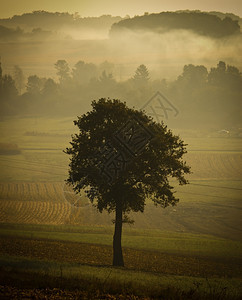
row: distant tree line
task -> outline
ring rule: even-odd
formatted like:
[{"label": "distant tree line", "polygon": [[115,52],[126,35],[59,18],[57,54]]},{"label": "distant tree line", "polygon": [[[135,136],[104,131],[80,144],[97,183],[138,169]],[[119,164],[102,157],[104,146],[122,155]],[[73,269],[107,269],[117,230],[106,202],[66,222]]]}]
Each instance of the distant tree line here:
[{"label": "distant tree line", "polygon": [[142,16],[135,16],[133,19],[128,16],[123,18],[119,16],[103,15],[99,17],[81,17],[77,12],[73,14],[65,12],[49,12],[41,10],[29,13],[25,13],[21,15],[16,15],[11,18],[0,19],[0,39],[6,41],[23,38],[28,39],[38,38],[39,39],[56,36],[58,31],[62,31],[65,28],[77,30],[80,32],[83,30],[94,30],[98,31],[103,30],[106,32],[110,31],[111,36],[114,36],[124,29],[133,30],[147,30],[160,33],[172,30],[182,29],[186,30],[190,30],[198,34],[208,36],[215,38],[219,38],[239,33],[240,31],[241,18],[232,14],[225,14],[218,12],[184,11],[154,13],[152,14],[146,13]]},{"label": "distant tree line", "polygon": [[232,20],[229,16],[222,19],[218,16],[203,12],[163,12],[161,13],[146,14],[142,16],[136,16],[133,18],[126,19],[112,25],[111,32],[111,36],[119,35],[121,30],[125,29],[134,30],[148,30],[154,32],[162,33],[169,30],[175,30],[179,29],[190,30],[198,34],[208,36],[215,38],[220,38],[222,37],[240,33],[240,27],[237,20]]},{"label": "distant tree line", "polygon": [[[211,11],[207,12],[208,14],[215,15],[222,19],[226,18],[227,17],[231,18],[232,20],[236,20],[240,22],[242,20],[239,16],[232,13],[225,13],[217,11]],[[178,10],[175,12],[180,13],[190,13],[188,12],[202,13],[202,11],[200,10]]]},{"label": "distant tree line", "polygon": [[189,119],[197,120],[198,117],[206,117],[207,122],[212,122],[217,119],[229,126],[236,126],[241,123],[242,75],[238,68],[226,64],[225,62],[221,61],[214,67],[209,70],[203,65],[197,65],[190,64],[184,66],[182,74],[174,81],[168,82],[164,79],[152,79],[148,69],[145,65],[138,66],[132,77],[124,81],[118,81],[113,77],[114,64],[107,62],[97,65],[79,60],[71,70],[67,61],[63,60],[58,60],[54,66],[56,70],[57,80],[50,78],[43,78],[36,75],[31,75],[26,80],[22,70],[19,66],[15,66],[13,75],[5,74],[4,75],[0,64],[0,111],[1,115],[21,114],[40,114],[71,115],[85,112],[89,107],[92,100],[102,97],[116,98],[127,101],[130,106],[141,107],[155,92],[160,91],[172,99],[182,112],[183,117]]},{"label": "distant tree line", "polygon": [[86,27],[89,29],[94,28],[98,29],[103,28],[109,29],[113,23],[118,22],[123,19],[119,16],[103,15],[99,17],[82,17],[77,13],[72,14],[65,12],[62,13],[58,12],[50,12],[42,10],[34,11],[30,13],[25,13],[21,15],[16,15],[10,18],[0,19],[0,25],[10,27],[14,27],[20,26],[25,29],[34,28],[43,28],[46,30],[51,30],[55,31],[61,29],[65,26],[72,28],[80,29]]},{"label": "distant tree line", "polygon": [[[69,13],[62,13],[56,12],[54,13],[41,10],[14,16],[12,18],[0,19],[0,40],[4,42],[13,41],[35,39],[40,40],[44,40],[47,38],[67,39],[73,38],[68,34],[63,34],[63,28],[65,33],[65,29],[70,31],[73,29],[79,32],[87,30],[95,30],[99,32],[103,29],[107,34],[113,23],[118,22],[123,19],[120,16],[114,17],[110,15],[103,15],[99,17],[80,17],[78,13],[71,14]],[[57,34],[61,32],[62,34]]]},{"label": "distant tree line", "polygon": [[0,40],[4,42],[13,41],[24,40],[35,39],[42,40],[44,39],[53,37],[55,34],[50,31],[47,31],[40,28],[35,28],[30,32],[26,32],[18,26],[15,28],[9,28],[5,26],[0,25]]}]

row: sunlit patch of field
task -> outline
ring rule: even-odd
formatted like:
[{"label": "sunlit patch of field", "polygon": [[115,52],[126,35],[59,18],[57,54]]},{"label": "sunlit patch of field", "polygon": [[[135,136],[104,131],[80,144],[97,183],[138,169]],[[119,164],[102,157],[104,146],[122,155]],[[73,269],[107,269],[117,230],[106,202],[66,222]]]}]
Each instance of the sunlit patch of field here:
[{"label": "sunlit patch of field", "polygon": [[[182,232],[187,232],[201,234],[211,234],[232,239],[241,239],[241,220],[240,216],[241,208],[241,197],[240,182],[236,181],[192,181],[190,185],[184,187],[176,186],[177,192],[181,202],[175,207],[169,207],[165,209],[160,208],[153,205],[152,201],[148,200],[144,213],[131,213],[130,217],[135,221],[134,228],[154,228],[171,231]],[[101,214],[93,207],[84,195],[80,196],[80,202],[86,204],[81,207],[76,207],[72,205],[64,191],[64,184],[60,182],[17,182],[6,183],[2,182],[0,185],[0,223],[41,224],[66,224],[87,225],[91,226],[96,225],[110,225],[114,216],[104,212]]]},{"label": "sunlit patch of field", "polygon": [[[49,148],[50,146],[42,144],[41,143],[42,151],[37,144],[34,148],[22,150],[22,153],[18,155],[0,155],[0,164],[1,170],[0,177],[0,181],[4,181],[8,182],[13,181],[32,181],[36,182],[41,181],[63,181],[67,178],[68,166],[69,161],[67,155],[63,153],[64,146],[63,144],[63,149]],[[187,163],[191,168],[192,174],[187,176],[188,179],[193,180],[219,180],[238,181],[242,180],[242,152],[235,152],[231,153],[225,152],[213,152],[191,151],[185,157]]]},{"label": "sunlit patch of field", "polygon": [[[63,181],[67,177],[68,161],[68,156],[62,152],[68,146],[71,139],[71,134],[75,133],[76,129],[72,122],[77,116],[65,118],[46,118],[35,116],[31,117],[14,118],[2,118],[0,122],[0,128],[1,132],[0,143],[4,143],[17,144],[22,153],[15,155],[0,155],[0,166],[1,170],[0,177],[0,181],[4,181],[8,182],[13,181]],[[192,135],[193,131],[189,132],[184,132],[188,153],[185,158],[191,167],[192,174],[187,177],[193,180],[197,179],[210,180],[242,180],[242,144],[240,138],[220,138],[204,137],[204,136],[193,138],[187,136]],[[184,135],[179,131],[181,138]]]},{"label": "sunlit patch of field", "polygon": [[187,177],[193,179],[198,179],[213,180],[218,179],[237,180],[242,180],[242,152],[222,152],[214,151],[208,152],[204,151],[193,151],[186,154],[186,159],[187,163],[191,166],[192,174]]}]

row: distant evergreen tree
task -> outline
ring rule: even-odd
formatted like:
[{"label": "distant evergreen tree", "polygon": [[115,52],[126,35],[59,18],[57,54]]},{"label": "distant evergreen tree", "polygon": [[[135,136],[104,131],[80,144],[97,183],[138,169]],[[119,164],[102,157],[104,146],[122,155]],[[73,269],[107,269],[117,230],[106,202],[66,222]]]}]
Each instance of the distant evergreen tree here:
[{"label": "distant evergreen tree", "polygon": [[142,64],[143,65],[141,65],[136,69],[135,74],[133,78],[134,82],[138,84],[138,85],[142,85],[146,84],[149,80],[150,79],[149,76],[149,72],[146,66]]}]

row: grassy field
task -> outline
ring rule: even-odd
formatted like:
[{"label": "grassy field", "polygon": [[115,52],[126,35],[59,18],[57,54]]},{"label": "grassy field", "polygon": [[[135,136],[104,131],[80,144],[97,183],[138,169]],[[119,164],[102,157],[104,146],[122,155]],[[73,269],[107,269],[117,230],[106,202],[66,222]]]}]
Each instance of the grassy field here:
[{"label": "grassy field", "polygon": [[[239,258],[241,255],[241,250],[242,242],[220,238],[209,235],[196,235],[198,234],[172,232],[156,229],[135,229],[125,227],[123,234],[123,247],[130,248],[148,250],[155,250],[164,253],[170,253],[183,255],[202,256]],[[112,246],[112,242],[113,226],[92,227],[88,226],[70,226],[30,225],[26,225],[2,224],[0,230],[0,235],[7,237],[20,237],[34,239],[45,239],[84,243],[96,244]]]},{"label": "grassy field", "polygon": [[[125,229],[123,243],[125,268],[112,268],[112,249],[111,245],[112,237],[110,227],[103,228],[97,227],[30,225],[12,225],[6,224],[1,227],[0,238],[0,245],[1,285],[6,286],[14,286],[29,289],[23,293],[29,293],[31,288],[45,288],[65,289],[73,291],[88,292],[94,295],[94,290],[104,293],[123,295],[124,299],[129,299],[124,295],[148,296],[152,298],[163,299],[238,299],[241,295],[241,243],[228,241],[210,236],[202,236],[187,234],[183,235],[155,230],[135,230]],[[94,287],[89,290],[90,286]],[[90,297],[86,299],[94,299]]]},{"label": "grassy field", "polygon": [[[48,293],[52,295],[58,292],[63,295],[67,294],[78,297],[83,296],[87,297],[82,299],[94,299],[151,299],[184,299],[239,299],[241,292],[240,279],[235,279],[203,278],[199,277],[170,275],[148,272],[143,272],[125,269],[111,268],[107,266],[98,266],[82,265],[75,263],[60,263],[52,261],[46,261],[35,259],[5,256],[0,259],[4,270],[1,274],[6,276],[2,279],[6,284],[17,278],[22,278],[16,285],[22,289],[22,295],[27,295],[31,294],[36,296],[36,286],[44,287],[48,286],[49,288],[42,289],[42,293]],[[27,285],[28,289],[23,290]],[[10,289],[9,293],[14,294]]]},{"label": "grassy field", "polygon": [[[75,129],[72,122],[74,118],[32,118],[5,118],[0,121],[1,138],[0,143],[17,144],[21,152],[15,155],[9,154],[0,155],[0,258],[0,295],[28,294],[35,293],[33,288],[37,288],[44,298],[47,286],[50,294],[79,293],[73,291],[77,286],[84,299],[100,299],[102,294],[105,299],[116,299],[108,296],[122,294],[125,299],[136,299],[132,295],[163,299],[239,299],[241,292],[239,283],[241,279],[241,222],[242,144],[239,138],[225,137],[213,138],[204,133],[195,135],[191,132],[179,132],[188,144],[187,162],[192,168],[193,173],[189,175],[190,185],[180,186],[173,182],[180,200],[177,206],[164,209],[155,207],[148,198],[144,213],[132,213],[131,217],[135,222],[134,226],[124,225],[123,240],[125,269],[111,268],[112,260],[112,237],[113,231],[112,220],[115,216],[105,213],[99,214],[84,196],[77,197],[82,207],[75,207],[71,204],[77,196],[66,192],[64,181],[67,175],[68,165],[68,157],[61,151],[67,146]],[[22,289],[16,284],[21,277]],[[83,288],[90,285],[90,289]],[[74,294],[68,298],[78,296]]]}]

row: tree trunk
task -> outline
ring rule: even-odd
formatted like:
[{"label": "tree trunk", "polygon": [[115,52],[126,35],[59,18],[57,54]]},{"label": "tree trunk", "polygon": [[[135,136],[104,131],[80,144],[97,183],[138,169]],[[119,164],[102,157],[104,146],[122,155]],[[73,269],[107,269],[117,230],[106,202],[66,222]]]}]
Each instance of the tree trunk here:
[{"label": "tree trunk", "polygon": [[121,241],[122,231],[122,205],[121,198],[118,202],[117,200],[116,209],[115,228],[115,230],[113,238],[113,266],[124,266],[123,256],[122,251]]}]

